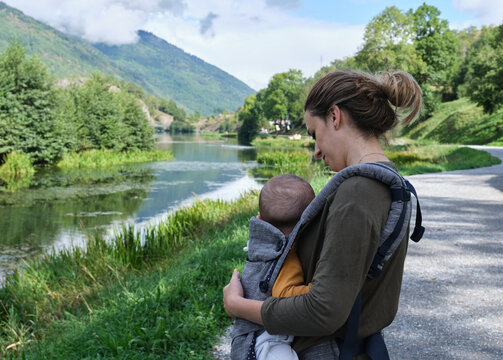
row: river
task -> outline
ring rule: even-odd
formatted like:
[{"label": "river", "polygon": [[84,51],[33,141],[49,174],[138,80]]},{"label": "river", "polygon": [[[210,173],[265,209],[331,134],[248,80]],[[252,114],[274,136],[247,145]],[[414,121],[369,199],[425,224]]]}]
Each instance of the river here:
[{"label": "river", "polygon": [[0,193],[0,283],[4,281],[6,275],[25,259],[50,251],[57,251],[83,245],[88,237],[97,234],[108,236],[121,228],[124,223],[140,228],[162,220],[171,211],[182,205],[190,204],[193,198],[230,200],[251,189],[260,188],[263,179],[253,175],[256,169],[256,150],[251,147],[239,146],[235,141],[208,140],[195,136],[176,136],[162,135],[157,137],[156,148],[173,151],[175,160],[168,162],[155,162],[122,166],[120,171],[96,170],[71,174],[50,170],[37,172],[31,188],[14,193]]}]

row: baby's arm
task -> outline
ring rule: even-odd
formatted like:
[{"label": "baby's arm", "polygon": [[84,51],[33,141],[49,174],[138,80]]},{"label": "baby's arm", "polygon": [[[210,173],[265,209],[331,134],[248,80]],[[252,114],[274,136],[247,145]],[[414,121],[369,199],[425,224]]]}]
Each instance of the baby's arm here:
[{"label": "baby's arm", "polygon": [[311,283],[304,285],[304,277],[302,268],[294,247],[293,246],[286,258],[284,263],[273,286],[272,293],[272,297],[288,297],[300,295],[307,293],[311,287]]}]

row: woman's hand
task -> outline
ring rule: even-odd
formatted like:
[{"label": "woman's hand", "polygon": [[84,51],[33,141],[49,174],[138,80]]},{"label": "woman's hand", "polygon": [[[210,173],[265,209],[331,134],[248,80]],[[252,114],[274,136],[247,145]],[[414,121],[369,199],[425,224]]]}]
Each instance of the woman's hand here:
[{"label": "woman's hand", "polygon": [[243,298],[243,289],[241,283],[239,279],[239,272],[236,268],[233,273],[230,281],[228,285],[223,288],[223,295],[224,307],[227,314],[231,317],[237,317],[236,308],[237,303]]},{"label": "woman's hand", "polygon": [[248,299],[244,298],[243,289],[239,277],[239,272],[236,268],[228,285],[224,287],[223,292],[224,307],[227,314],[231,317],[237,317],[245,319],[255,323],[263,325],[261,314],[261,308],[263,301]]}]

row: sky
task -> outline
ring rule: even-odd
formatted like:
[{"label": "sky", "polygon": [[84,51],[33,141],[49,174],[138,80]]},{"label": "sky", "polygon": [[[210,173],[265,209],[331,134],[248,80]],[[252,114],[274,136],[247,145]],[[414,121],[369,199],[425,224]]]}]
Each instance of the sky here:
[{"label": "sky", "polygon": [[[394,5],[403,10],[416,9],[425,1],[403,0],[197,0],[1,0],[9,5],[61,31],[79,36],[91,42],[103,42],[111,44],[125,44],[137,41],[136,31],[140,29],[149,31],[171,43],[235,76],[256,90],[266,87],[273,74],[299,68],[305,76],[311,76],[323,65],[329,65],[331,61],[354,55],[362,45],[365,25],[388,6]],[[448,20],[450,28],[461,29],[469,26],[498,25],[503,24],[503,0],[430,0],[427,4],[436,6],[441,12],[440,18]]]}]

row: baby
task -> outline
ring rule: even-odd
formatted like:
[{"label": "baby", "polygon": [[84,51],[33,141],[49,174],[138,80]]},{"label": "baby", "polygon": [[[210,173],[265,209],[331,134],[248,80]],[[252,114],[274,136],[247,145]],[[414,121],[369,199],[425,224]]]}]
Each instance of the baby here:
[{"label": "baby", "polygon": [[[314,191],[308,182],[299,176],[288,174],[272,177],[261,190],[259,198],[259,208],[260,214],[256,217],[278,228],[285,236],[289,235],[299,220],[304,210],[315,197]],[[305,285],[302,268],[293,246],[286,258],[282,268],[273,286],[272,296],[279,297],[284,297],[300,295],[308,292],[311,284]],[[262,360],[280,359],[284,360],[293,359],[298,359],[296,352],[290,346],[293,340],[293,336],[281,335],[272,335],[265,331],[256,338],[255,349],[257,359]]]}]

